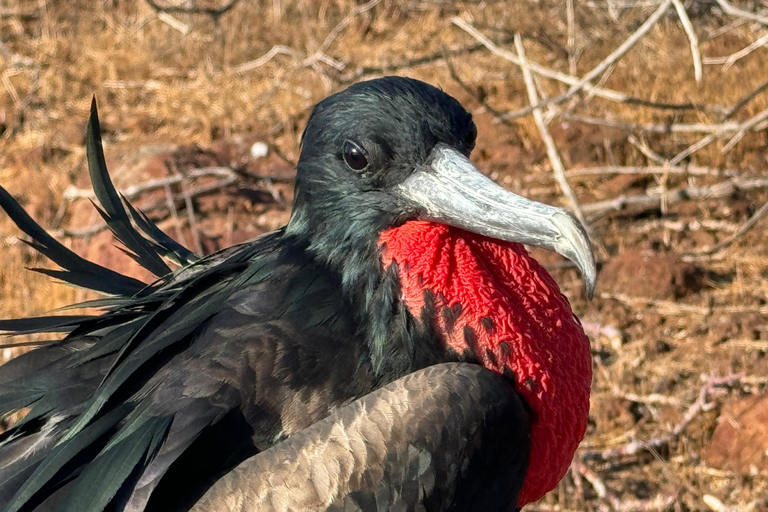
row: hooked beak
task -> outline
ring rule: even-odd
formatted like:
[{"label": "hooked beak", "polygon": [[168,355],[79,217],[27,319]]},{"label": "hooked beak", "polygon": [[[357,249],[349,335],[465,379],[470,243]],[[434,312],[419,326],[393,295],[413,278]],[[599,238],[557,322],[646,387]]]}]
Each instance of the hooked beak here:
[{"label": "hooked beak", "polygon": [[596,268],[591,246],[585,228],[572,214],[563,209],[532,201],[506,190],[481,173],[463,154],[445,144],[438,144],[432,151],[429,165],[418,170],[398,186],[398,194],[412,203],[416,203],[423,213],[421,218],[449,225],[497,239],[545,248],[559,253],[577,265],[585,279],[588,296],[592,299],[596,281]]}]

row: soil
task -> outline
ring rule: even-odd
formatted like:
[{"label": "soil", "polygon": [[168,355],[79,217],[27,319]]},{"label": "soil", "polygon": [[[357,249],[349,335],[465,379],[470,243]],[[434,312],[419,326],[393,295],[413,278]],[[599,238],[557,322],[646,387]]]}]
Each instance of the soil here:
[{"label": "soil", "polygon": [[[656,7],[625,2],[576,2],[570,25],[565,2],[421,2],[386,0],[362,13],[354,0],[238,2],[226,14],[186,10],[191,6],[215,8],[218,2],[187,2],[161,16],[145,2],[45,2],[19,0],[1,11],[0,181],[42,225],[87,258],[145,280],[152,279],[119,250],[86,196],[89,186],[83,147],[85,124],[92,94],[98,99],[109,169],[120,191],[184,173],[186,181],[136,194],[130,201],[186,246],[205,254],[254,237],[287,223],[302,128],[312,104],[349,83],[394,72],[438,84],[472,111],[480,134],[472,160],[502,186],[532,199],[569,207],[555,181],[547,150],[530,114],[505,120],[498,115],[530,106],[520,67],[492,53],[451,21],[459,15],[510,55],[517,55],[512,36],[521,34],[528,60],[559,72],[583,76],[632,34]],[[555,254],[533,250],[559,283],[593,340],[594,376],[590,427],[573,469],[553,492],[525,510],[754,510],[768,510],[767,412],[768,408],[768,220],[764,219],[723,249],[708,255],[708,249],[731,236],[768,201],[768,184],[734,187],[725,195],[665,203],[669,191],[713,186],[737,176],[739,183],[768,181],[768,129],[760,124],[729,151],[722,151],[735,132],[727,132],[671,169],[639,175],[629,168],[656,169],[707,134],[672,130],[672,125],[717,125],[727,121],[744,122],[768,108],[766,47],[757,48],[728,67],[705,63],[702,81],[694,80],[689,40],[672,8],[646,36],[599,79],[601,86],[643,101],[616,102],[584,93],[545,109],[554,142],[580,205],[660,194],[663,200],[588,213],[599,263],[598,294],[589,302],[577,269]],[[38,315],[87,295],[23,269],[47,264],[18,238],[19,231],[0,214],[0,318]],[[689,2],[685,4],[704,58],[727,57],[750,45],[762,33],[751,23],[741,24],[710,2]],[[593,454],[666,438],[659,447],[603,460]],[[733,376],[729,385],[715,387],[693,417],[686,417],[710,377]],[[538,93],[553,97],[567,91],[567,85],[538,76]],[[237,178],[221,187],[218,176],[189,177],[190,173],[213,168],[229,169]],[[751,2],[735,2],[743,9],[757,9]],[[19,351],[3,349],[4,360]]]}]

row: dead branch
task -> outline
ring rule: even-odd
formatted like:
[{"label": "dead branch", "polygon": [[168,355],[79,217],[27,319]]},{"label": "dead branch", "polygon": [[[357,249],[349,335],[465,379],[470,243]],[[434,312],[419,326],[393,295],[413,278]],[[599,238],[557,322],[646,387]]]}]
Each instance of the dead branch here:
[{"label": "dead branch", "polygon": [[[293,178],[278,176],[267,176],[255,175],[227,167],[205,167],[171,175],[167,177],[153,179],[121,190],[122,195],[129,200],[135,199],[145,193],[172,185],[177,185],[186,179],[191,180],[209,177],[216,177],[221,179],[212,186],[212,190],[220,189],[235,182],[241,177],[260,182],[265,182],[270,192],[274,182],[292,182]],[[63,198],[69,202],[82,198],[93,199],[95,196],[92,190],[78,188],[71,186],[64,191]],[[195,189],[198,195],[204,191],[209,191],[208,188]]]},{"label": "dead branch", "polygon": [[745,96],[735,104],[732,108],[727,111],[725,115],[724,120],[726,120],[730,118],[736,113],[750,102],[756,97],[767,89],[768,89],[768,79],[759,86],[756,89]]},{"label": "dead branch", "polygon": [[698,40],[692,24],[686,12],[682,0],[672,0],[677,13],[683,26],[685,32],[689,40],[691,50],[694,69],[694,74],[696,82],[700,82],[702,79],[702,61],[698,45]]},{"label": "dead branch", "polygon": [[735,232],[739,227],[731,222],[706,219],[679,220],[663,219],[656,219],[634,224],[631,232],[643,234],[657,232],[661,229],[678,232],[691,232],[701,230],[705,230],[719,232]]},{"label": "dead branch", "polygon": [[197,254],[204,254],[203,248],[201,243],[199,229],[197,221],[192,197],[187,186],[186,180],[182,180],[179,184],[183,198],[185,203],[188,220],[190,230],[192,235],[194,248]]},{"label": "dead branch", "polygon": [[544,100],[538,104],[513,112],[505,114],[504,118],[508,120],[530,114],[537,108],[552,104],[558,104],[563,103],[582,91],[588,85],[610,68],[638,42],[645,36],[648,32],[661,18],[669,8],[673,0],[665,0],[659,8],[628,38],[602,61],[577,82],[570,87],[565,93]]},{"label": "dead branch", "polygon": [[765,25],[768,25],[768,17],[764,16],[740,9],[732,5],[726,0],[716,0],[717,3],[723,11],[727,14],[752,21]]},{"label": "dead branch", "polygon": [[[533,116],[538,129],[547,149],[547,153],[550,160],[555,178],[567,200],[570,208],[581,222],[588,228],[588,224],[577,198],[566,178],[564,168],[553,139],[545,122],[540,108],[533,109]],[[521,36],[516,33],[514,41],[523,74],[531,105],[536,105],[538,102],[538,97],[531,72],[527,62]]]},{"label": "dead branch", "polygon": [[722,64],[722,70],[726,71],[732,67],[737,61],[745,57],[751,53],[756,49],[761,47],[768,43],[768,32],[741,50],[726,57],[721,57],[709,58],[705,60],[705,64]]},{"label": "dead branch", "polygon": [[566,177],[576,177],[602,175],[661,175],[666,173],[672,175],[695,176],[720,176],[731,177],[739,175],[737,170],[722,170],[711,167],[687,166],[675,166],[671,167],[657,166],[649,166],[645,167],[635,166],[604,166],[602,167],[594,167],[575,169],[566,171]]},{"label": "dead branch", "polygon": [[232,68],[232,71],[239,74],[261,67],[266,64],[278,55],[289,55],[299,59],[303,58],[303,55],[298,51],[283,45],[274,45],[267,53],[256,59],[243,63]]},{"label": "dead branch", "polygon": [[[637,98],[620,92],[591,84],[583,84],[583,90],[592,95],[613,101],[658,109],[675,110],[702,110],[723,113],[722,107],[712,105],[696,104],[676,104],[656,102],[641,98]],[[450,21],[475,39],[493,54],[514,64],[520,66],[520,60],[516,55],[501,48],[470,24],[458,17],[454,17]],[[577,77],[547,68],[535,63],[529,63],[529,68],[537,75],[564,83],[571,86],[576,86],[581,81]],[[527,110],[528,114],[533,111]]]},{"label": "dead branch", "polygon": [[[372,0],[356,7],[332,29],[315,53],[308,57],[303,61],[303,65],[310,66],[314,63],[322,60],[325,56],[325,52],[338,37],[345,28],[358,16],[370,10],[381,2],[381,0]],[[331,65],[340,71],[343,70],[343,65],[341,68]]]},{"label": "dead branch", "polygon": [[[61,229],[49,231],[53,236],[71,238],[89,238],[108,228],[105,223],[100,222],[85,228],[79,229]],[[195,198],[212,193],[232,185],[237,181],[237,177],[228,177],[206,186],[202,186],[187,190],[187,195],[191,198]],[[165,198],[147,207],[141,208],[141,211],[148,214],[167,208],[167,203]],[[69,190],[73,198],[82,197],[88,197],[87,192],[73,187]],[[184,203],[186,200],[186,196],[182,194],[173,194],[173,203]],[[132,196],[135,198],[150,189],[145,189]],[[152,189],[162,188],[162,184],[159,188],[153,183]]]},{"label": "dead branch", "polygon": [[661,200],[666,200],[668,205],[686,201],[711,199],[729,196],[738,191],[761,189],[768,187],[768,178],[746,178],[734,177],[714,185],[686,187],[669,191],[665,195],[660,192],[653,192],[635,196],[627,196],[623,195],[614,199],[582,205],[582,210],[592,221],[609,212],[632,208],[642,210],[661,208]]},{"label": "dead branch", "polygon": [[768,109],[765,109],[740,125],[738,131],[721,150],[723,154],[728,152],[751,130],[758,127],[764,120],[768,119]]},{"label": "dead branch", "polygon": [[759,220],[768,212],[768,202],[766,202],[732,235],[706,250],[688,255],[693,257],[706,256],[710,256],[728,247],[740,238],[752,228],[756,225]]},{"label": "dead branch", "polygon": [[667,125],[651,124],[640,124],[596,118],[574,114],[564,113],[560,116],[563,120],[581,122],[587,124],[602,126],[630,131],[670,134],[673,133],[711,133],[716,134],[731,133],[740,130],[740,123],[736,122],[725,122],[718,124],[690,123],[671,123]]},{"label": "dead branch", "polygon": [[600,298],[605,299],[615,300],[633,309],[644,307],[650,308],[659,313],[665,315],[685,315],[692,314],[708,316],[714,314],[735,314],[752,313],[768,315],[768,306],[716,306],[712,305],[702,306],[682,303],[673,301],[643,297],[635,297],[624,294],[601,292],[599,294]]},{"label": "dead branch", "polygon": [[657,453],[662,449],[674,443],[693,420],[698,415],[708,406],[707,398],[716,388],[728,387],[738,383],[744,374],[734,374],[723,377],[710,377],[700,391],[697,399],[685,412],[682,419],[671,431],[660,436],[646,441],[632,441],[619,447],[597,451],[586,451],[581,453],[582,461],[592,460],[607,461],[629,457],[645,452],[653,452]]}]

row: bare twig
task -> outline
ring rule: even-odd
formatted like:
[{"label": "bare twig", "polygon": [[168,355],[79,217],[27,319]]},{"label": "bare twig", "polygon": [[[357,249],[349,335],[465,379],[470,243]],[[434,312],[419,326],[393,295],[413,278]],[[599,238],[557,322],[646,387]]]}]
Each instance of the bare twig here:
[{"label": "bare twig", "polygon": [[[565,175],[565,171],[553,139],[544,120],[540,107],[533,110],[533,116],[539,131],[547,149],[547,153],[553,169],[554,176],[567,200],[571,209],[580,221],[587,227],[588,224],[574,192],[570,186]],[[538,97],[531,72],[528,66],[522,41],[520,35],[516,33],[514,41],[523,74],[531,105],[536,105],[538,102]]]},{"label": "bare twig", "polygon": [[729,119],[736,113],[750,102],[756,97],[767,89],[768,89],[768,79],[759,86],[756,89],[745,96],[730,109],[726,113],[724,119]]},{"label": "bare twig", "polygon": [[631,232],[639,234],[653,233],[661,229],[669,231],[684,232],[691,232],[703,230],[734,233],[739,227],[731,222],[708,219],[694,219],[688,220],[656,219],[633,224]]},{"label": "bare twig", "polygon": [[[650,160],[654,162],[663,166],[666,164],[666,159],[662,157],[651,149],[646,142],[639,139],[635,135],[630,134],[627,139],[630,143],[636,147],[640,152]],[[664,175],[669,174],[665,172]]]},{"label": "bare twig", "polygon": [[569,69],[569,73],[572,75],[576,75],[577,71],[576,66],[576,61],[577,57],[575,49],[575,36],[576,24],[574,8],[574,0],[567,0],[566,5],[567,35],[567,45]]},{"label": "bare twig", "polygon": [[189,225],[193,240],[194,247],[197,254],[204,254],[200,238],[200,235],[193,204],[192,197],[186,185],[185,179],[178,183],[179,185],[185,202]]},{"label": "bare twig", "polygon": [[565,113],[560,116],[563,120],[581,122],[587,124],[598,125],[630,131],[636,131],[654,133],[712,133],[716,134],[729,133],[739,130],[739,122],[725,122],[718,124],[690,123],[671,123],[666,125],[660,124],[638,124],[591,117],[575,114]]},{"label": "bare twig", "polygon": [[702,62],[698,44],[698,40],[692,24],[686,12],[682,0],[672,0],[674,6],[689,40],[692,55],[694,70],[694,74],[696,82],[700,82],[702,78]]},{"label": "bare twig", "polygon": [[644,441],[632,441],[620,447],[598,451],[585,451],[582,455],[582,460],[608,460],[624,458],[648,451],[657,452],[661,449],[675,442],[697,415],[705,409],[708,397],[716,388],[728,387],[738,383],[744,374],[735,374],[723,377],[710,377],[700,391],[697,399],[685,412],[681,421],[670,431],[656,438]]},{"label": "bare twig", "polygon": [[[189,171],[182,174],[176,174],[166,177],[149,180],[143,183],[125,188],[121,190],[122,195],[127,199],[131,200],[146,192],[181,183],[184,179],[192,179],[208,177],[214,177],[223,178],[225,182],[231,179],[233,183],[236,176],[232,169],[225,167],[207,167]],[[95,195],[92,190],[80,189],[72,186],[65,190],[63,196],[66,200],[71,201],[80,198],[84,198],[93,199]]]},{"label": "bare twig", "polygon": [[715,0],[725,13],[731,15],[757,22],[764,25],[768,25],[768,17],[764,16],[740,9],[732,5],[726,0]]},{"label": "bare twig", "polygon": [[[666,199],[669,205],[684,201],[710,199],[723,197],[727,197],[737,191],[760,189],[768,187],[768,178],[743,178],[735,177],[713,185],[687,187],[670,191],[667,194]],[[659,208],[662,198],[662,194],[658,192],[635,196],[621,196],[615,199],[582,205],[582,209],[585,214],[589,215],[591,220],[601,216],[610,211],[617,211],[632,207],[641,209],[654,208]]]},{"label": "bare twig", "polygon": [[310,67],[312,63],[322,60],[325,55],[324,53],[338,37],[343,30],[353,21],[355,17],[368,11],[380,3],[382,0],[371,0],[368,2],[356,7],[343,19],[333,28],[324,41],[315,53],[305,59],[303,64]]},{"label": "bare twig", "polygon": [[765,109],[740,125],[738,132],[734,135],[722,149],[722,153],[724,154],[731,150],[746,134],[748,132],[759,125],[764,120],[768,119],[768,109]]},{"label": "bare twig", "polygon": [[710,176],[723,176],[728,177],[737,176],[738,172],[734,170],[722,170],[711,167],[687,166],[674,166],[670,167],[660,166],[648,166],[644,167],[632,166],[605,166],[601,167],[595,167],[574,169],[566,171],[566,177],[576,177],[596,175],[614,175],[618,174],[633,175],[660,175],[667,173],[671,175]]},{"label": "bare twig", "polygon": [[[54,236],[73,238],[89,238],[97,234],[108,227],[105,223],[101,222],[82,229],[67,229],[51,230],[50,233]],[[210,185],[198,187],[188,190],[187,194],[191,199],[211,193],[231,185],[237,181],[237,177],[229,177],[221,179]],[[167,204],[165,199],[164,199],[140,210],[147,214],[167,208]],[[89,191],[84,191],[72,188],[68,190],[73,197],[89,197]],[[182,194],[174,194],[173,199],[174,203],[179,202],[185,202],[186,196]],[[160,188],[153,184],[152,189]],[[146,190],[142,190],[136,197]]]},{"label": "bare twig", "polygon": [[167,12],[157,12],[157,19],[158,19],[175,30],[179,32],[183,35],[188,35],[191,29],[188,25],[182,22]]},{"label": "bare twig", "polygon": [[709,256],[718,252],[734,243],[753,227],[757,224],[757,223],[768,211],[768,202],[766,202],[732,235],[724,240],[705,250],[694,254],[690,254],[689,256]]},{"label": "bare twig", "polygon": [[673,166],[678,164],[696,152],[705,147],[718,138],[718,134],[709,134],[676,155],[669,161],[669,165],[673,165]]},{"label": "bare twig", "polygon": [[510,119],[520,117],[530,114],[533,110],[550,104],[558,104],[563,103],[583,90],[589,84],[606,71],[638,42],[644,37],[647,33],[661,18],[669,8],[674,0],[665,0],[659,8],[628,38],[602,61],[585,75],[578,82],[574,84],[564,93],[554,97],[550,97],[535,105],[513,112],[504,115],[504,119]]},{"label": "bare twig", "polygon": [[233,71],[238,74],[262,67],[278,55],[289,55],[298,58],[303,58],[303,55],[298,51],[283,45],[275,45],[264,55],[256,59],[243,63],[232,68]]},{"label": "bare twig", "polygon": [[702,306],[646,297],[635,297],[624,294],[602,292],[598,295],[603,299],[615,300],[631,308],[648,307],[661,314],[668,315],[683,315],[692,314],[708,316],[714,314],[733,314],[752,313],[764,315],[768,314],[768,306],[716,306],[712,305]]},{"label": "bare twig", "polygon": [[726,58],[722,68],[724,71],[730,69],[737,61],[753,52],[756,49],[766,45],[768,42],[768,33],[765,34],[743,49],[731,55]]},{"label": "bare twig", "polygon": [[187,247],[187,242],[183,234],[181,222],[177,210],[170,184],[167,184],[163,187],[165,192],[166,205],[173,221],[176,233],[177,240],[182,246]]},{"label": "bare twig", "polygon": [[[585,83],[582,88],[589,94],[613,101],[644,106],[651,108],[679,110],[700,110],[722,112],[720,107],[710,105],[690,104],[672,104],[655,102],[635,97],[613,90]],[[493,54],[519,66],[521,62],[516,55],[501,48],[470,24],[458,17],[453,17],[450,21],[479,42]],[[544,67],[532,61],[529,65],[531,71],[543,77],[555,80],[573,86],[580,84],[580,79],[576,77]],[[527,113],[533,111],[526,109]]]}]

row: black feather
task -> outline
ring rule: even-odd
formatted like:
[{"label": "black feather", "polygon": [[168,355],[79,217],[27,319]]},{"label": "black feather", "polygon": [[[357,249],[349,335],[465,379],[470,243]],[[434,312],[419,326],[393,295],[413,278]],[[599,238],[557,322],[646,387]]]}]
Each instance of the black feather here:
[{"label": "black feather", "polygon": [[107,448],[86,467],[71,490],[66,501],[61,508],[61,512],[78,512],[103,510],[110,502],[130,477],[136,478],[136,470],[153,457],[166,435],[173,417],[158,417],[148,418],[126,438]]},{"label": "black feather", "polygon": [[56,316],[34,317],[18,319],[0,320],[0,333],[8,333],[21,334],[32,333],[55,332],[69,332],[83,322],[97,317],[86,315],[72,315],[70,316]]},{"label": "black feather", "polygon": [[158,252],[162,251],[163,256],[174,261],[178,264],[184,266],[198,261],[200,257],[177,242],[165,233],[148,217],[142,212],[138,210],[123,197],[123,202],[127,206],[129,215],[135,224],[156,244],[155,247]]},{"label": "black feather", "polygon": [[89,446],[97,441],[127,415],[131,408],[128,404],[123,404],[103,416],[93,423],[78,436],[67,442],[61,443],[54,447],[37,467],[34,472],[19,489],[9,502],[7,512],[17,512],[42,489],[45,485],[49,483],[64,466],[78,456]]},{"label": "black feather", "polygon": [[109,177],[103,152],[96,102],[94,97],[92,102],[90,118],[86,134],[86,150],[89,169],[94,192],[103,209],[98,209],[115,235],[129,250],[133,252],[141,265],[159,277],[169,274],[171,270],[147,240],[137,232],[132,225],[119,196]]},{"label": "black feather", "polygon": [[32,238],[32,245],[44,255],[67,271],[69,275],[66,279],[60,276],[63,280],[76,283],[80,281],[87,284],[90,289],[113,295],[131,296],[140,292],[146,285],[140,281],[120,274],[82,258],[58,242],[33,220],[10,194],[0,185],[0,206],[23,232]]}]

